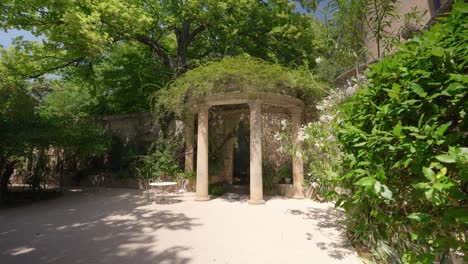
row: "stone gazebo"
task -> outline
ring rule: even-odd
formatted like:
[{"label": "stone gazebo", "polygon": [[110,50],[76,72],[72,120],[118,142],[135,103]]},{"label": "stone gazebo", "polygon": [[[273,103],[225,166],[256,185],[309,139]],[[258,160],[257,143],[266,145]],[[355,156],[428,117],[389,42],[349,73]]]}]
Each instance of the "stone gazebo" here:
[{"label": "stone gazebo", "polygon": [[[210,199],[208,194],[209,176],[208,156],[209,148],[208,144],[209,118],[209,111],[210,107],[244,105],[248,105],[247,113],[250,113],[250,195],[249,204],[264,204],[263,193],[262,158],[262,114],[275,109],[281,109],[290,113],[292,128],[292,136],[295,152],[292,158],[292,165],[294,194],[293,198],[304,199],[303,186],[304,177],[303,172],[303,161],[301,155],[301,146],[299,137],[299,133],[303,118],[304,102],[297,98],[281,94],[262,92],[230,92],[226,93],[210,95],[193,99],[189,102],[190,108],[194,111],[187,116],[186,123],[186,150],[194,150],[194,144],[194,119],[196,114],[198,115],[196,183],[196,201],[205,201]],[[186,151],[186,170],[194,171],[194,151]],[[230,168],[232,171],[232,162]]]}]

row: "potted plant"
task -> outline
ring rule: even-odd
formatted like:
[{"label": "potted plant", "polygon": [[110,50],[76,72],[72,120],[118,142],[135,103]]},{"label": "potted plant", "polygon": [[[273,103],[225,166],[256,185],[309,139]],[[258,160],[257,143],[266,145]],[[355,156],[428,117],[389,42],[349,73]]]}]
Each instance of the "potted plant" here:
[{"label": "potted plant", "polygon": [[292,175],[291,166],[284,165],[279,169],[278,173],[280,178],[283,179],[286,184],[290,184],[292,181]]}]

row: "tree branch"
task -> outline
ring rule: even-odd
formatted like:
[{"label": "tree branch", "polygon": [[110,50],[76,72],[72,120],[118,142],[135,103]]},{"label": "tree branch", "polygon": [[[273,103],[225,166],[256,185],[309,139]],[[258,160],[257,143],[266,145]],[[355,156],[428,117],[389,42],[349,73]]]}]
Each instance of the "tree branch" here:
[{"label": "tree branch", "polygon": [[45,69],[38,73],[31,75],[27,75],[24,77],[29,78],[33,78],[31,79],[37,78],[43,75],[51,72],[57,70],[71,66],[78,66],[79,64],[84,58],[78,58],[67,62],[61,65]]},{"label": "tree branch", "polygon": [[138,35],[140,36],[137,36],[136,40],[150,47],[153,51],[162,61],[164,65],[165,65],[171,69],[173,69],[173,63],[171,59],[166,52],[163,47],[158,44],[157,42],[150,38],[142,35]]},{"label": "tree branch", "polygon": [[203,25],[201,25],[199,26],[192,31],[192,33],[190,33],[189,38],[189,42],[192,42],[195,37],[200,33],[206,29],[207,28]]}]

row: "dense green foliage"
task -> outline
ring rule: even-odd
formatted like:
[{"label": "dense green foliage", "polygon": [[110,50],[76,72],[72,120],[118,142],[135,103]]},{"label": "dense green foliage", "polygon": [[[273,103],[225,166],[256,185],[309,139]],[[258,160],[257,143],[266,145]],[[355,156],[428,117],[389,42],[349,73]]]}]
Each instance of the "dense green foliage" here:
[{"label": "dense green foliage", "polygon": [[[5,194],[8,190],[8,182],[15,168],[23,168],[27,173],[31,181],[33,190],[38,190],[40,186],[50,175],[47,155],[53,151],[63,150],[70,156],[82,158],[95,154],[102,153],[108,145],[108,141],[101,130],[89,121],[50,114],[44,116],[38,109],[43,90],[47,90],[46,83],[40,82],[29,82],[11,74],[8,68],[4,66],[8,56],[2,56],[0,66],[0,189],[0,198],[5,198]],[[63,164],[63,156],[58,158],[57,164]],[[64,168],[59,165],[57,169]]]},{"label": "dense green foliage", "polygon": [[246,93],[263,92],[271,92],[293,96],[302,99],[307,103],[314,102],[322,93],[325,86],[315,80],[311,73],[305,70],[292,70],[277,64],[272,64],[246,55],[228,58],[218,61],[212,62],[189,71],[172,82],[164,89],[157,94],[155,102],[156,108],[156,112],[160,114],[169,113],[183,114],[185,110],[190,99],[208,95],[230,92],[242,92]]},{"label": "dense green foliage", "polygon": [[[55,74],[61,77],[61,85],[54,87],[43,108],[60,109],[67,101],[71,105],[65,109],[81,115],[97,115],[146,111],[151,108],[147,98],[170,80],[189,69],[194,68],[210,60],[239,55],[245,53],[257,58],[287,66],[313,68],[316,64],[314,60],[325,47],[322,26],[314,17],[297,12],[297,2],[289,0],[261,1],[252,0],[240,1],[197,0],[193,1],[175,1],[169,0],[155,1],[139,0],[135,1],[115,0],[82,1],[6,0],[0,4],[0,29],[24,29],[44,39],[39,44],[19,39],[14,42],[14,63],[9,64],[13,74],[22,78],[36,78],[45,74]],[[316,1],[300,1],[310,12],[316,5]]]},{"label": "dense green foliage", "polygon": [[365,61],[365,48],[364,44],[365,34],[363,33],[364,25],[363,17],[365,16],[366,5],[368,1],[358,0],[329,0],[322,11],[324,14],[324,30],[326,34],[327,47],[326,51],[322,54],[321,61],[315,69],[319,76],[332,84],[337,75]]},{"label": "dense green foliage", "polygon": [[221,196],[229,191],[230,191],[232,186],[229,183],[225,182],[218,182],[220,183],[209,184],[208,189],[209,196],[210,195],[217,196]]},{"label": "dense green foliage", "polygon": [[276,190],[275,189],[276,185],[278,182],[278,178],[279,178],[274,166],[274,162],[267,160],[262,162],[262,167],[263,187],[263,191],[267,194],[274,194]]},{"label": "dense green foliage", "polygon": [[150,147],[147,154],[136,157],[136,159],[133,164],[137,177],[145,183],[157,180],[176,180],[179,174],[183,173],[182,164],[184,156],[183,145],[180,137],[171,137],[169,138],[158,138]]},{"label": "dense green foliage", "polygon": [[345,106],[341,129],[338,136],[345,153],[343,164],[344,174],[338,180],[338,184],[350,192],[341,193],[337,204],[342,206],[348,214],[347,227],[352,240],[372,249],[374,253],[373,260],[388,263],[431,263],[435,260],[443,260],[452,249],[466,253],[466,232],[468,225],[468,212],[466,208],[468,171],[467,124],[466,110],[468,106],[467,90],[468,84],[467,66],[468,62],[468,5],[461,0],[454,7],[452,15],[443,23],[433,26],[430,30],[408,42],[396,55],[386,58],[371,67],[368,84]]},{"label": "dense green foliage", "polygon": [[[407,37],[425,27],[421,19],[426,13],[424,8],[416,6],[410,10],[403,10],[398,7],[402,1],[394,0],[327,0],[323,12],[324,18],[326,39],[328,48],[322,55],[321,61],[318,65],[315,70],[323,79],[332,83],[337,76],[347,70],[370,61],[374,61],[394,52],[396,43],[400,43],[400,32],[406,31]],[[395,27],[395,20],[400,20],[403,22],[400,28]]]},{"label": "dense green foliage", "polygon": [[60,87],[55,88],[46,99],[43,108],[60,110],[64,113],[78,115],[92,115],[117,114],[150,111],[148,98],[164,84],[168,79],[160,62],[152,58],[151,51],[137,43],[129,42],[116,44],[111,47],[100,57],[93,60],[92,65],[67,69],[63,74],[64,78]]},{"label": "dense green foliage", "polygon": [[302,127],[301,138],[304,141],[302,155],[306,165],[305,169],[306,175],[305,179],[309,184],[314,186],[316,195],[323,198],[337,185],[336,180],[337,176],[342,174],[342,166],[341,162],[343,158],[342,146],[336,137],[336,125],[340,122],[339,113],[339,107],[347,98],[351,96],[357,87],[356,81],[350,82],[348,89],[331,89],[328,96],[324,97],[321,101],[317,103],[316,107],[318,111],[318,119]]}]

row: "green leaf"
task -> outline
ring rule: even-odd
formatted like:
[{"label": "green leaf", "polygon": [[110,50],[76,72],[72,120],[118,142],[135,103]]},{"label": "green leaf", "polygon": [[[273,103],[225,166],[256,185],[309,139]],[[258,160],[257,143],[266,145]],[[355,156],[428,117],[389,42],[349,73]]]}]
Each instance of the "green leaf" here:
[{"label": "green leaf", "polygon": [[456,161],[455,157],[451,155],[445,154],[441,154],[443,155],[439,155],[435,157],[435,158],[441,162],[446,163],[455,163]]},{"label": "green leaf", "polygon": [[466,88],[466,86],[460,83],[456,82],[455,83],[451,83],[446,89],[442,91],[445,95],[449,95],[450,96],[455,95],[458,93],[462,93]]},{"label": "green leaf", "polygon": [[443,49],[439,47],[435,47],[435,48],[431,50],[431,54],[438,57],[443,57],[444,55],[444,49]]},{"label": "green leaf", "polygon": [[373,186],[375,184],[376,180],[375,178],[368,176],[369,177],[365,177],[356,182],[355,185],[362,186]]},{"label": "green leaf", "polygon": [[427,167],[423,167],[422,170],[424,175],[428,180],[433,181],[435,180],[435,174],[433,170]]},{"label": "green leaf", "polygon": [[383,185],[382,184],[383,191],[380,192],[380,195],[385,198],[391,200],[392,200],[393,193],[392,192],[388,187],[389,186]]},{"label": "green leaf", "polygon": [[355,147],[361,147],[366,145],[368,143],[366,142],[362,142],[354,144]]},{"label": "green leaf", "polygon": [[410,85],[410,89],[414,92],[421,97],[423,97],[423,98],[427,96],[427,94],[421,86],[415,83],[411,83]]},{"label": "green leaf", "polygon": [[436,131],[436,135],[438,136],[442,136],[445,132],[450,126],[452,122],[450,122],[452,121],[448,122],[438,127]]},{"label": "green leaf", "polygon": [[423,182],[415,184],[415,188],[420,189],[424,189],[429,186],[429,184],[425,182]]},{"label": "green leaf", "polygon": [[344,199],[340,198],[342,199],[338,199],[335,204],[336,209],[337,208],[340,207],[343,203]]},{"label": "green leaf", "polygon": [[387,93],[389,97],[394,99],[398,101],[400,98],[399,94],[401,89],[401,86],[399,84],[395,83],[392,84],[392,89],[383,89],[388,92]]},{"label": "green leaf", "polygon": [[400,120],[395,127],[394,126],[393,133],[394,135],[399,137],[400,136],[402,135],[402,124]]},{"label": "green leaf", "polygon": [[382,185],[381,184],[379,181],[376,181],[374,185],[374,190],[377,195],[378,195],[380,194]]},{"label": "green leaf", "polygon": [[440,190],[438,191],[443,191],[444,189],[448,189],[456,185],[455,184],[455,183],[451,181],[447,181],[445,182],[437,182],[433,185],[435,189]]},{"label": "green leaf", "polygon": [[415,220],[419,222],[425,222],[429,220],[430,219],[430,215],[426,213],[423,213],[417,212],[409,215],[408,216],[409,219]]},{"label": "green leaf", "polygon": [[431,200],[432,200],[434,193],[434,188],[429,188],[425,193],[426,199]]}]

